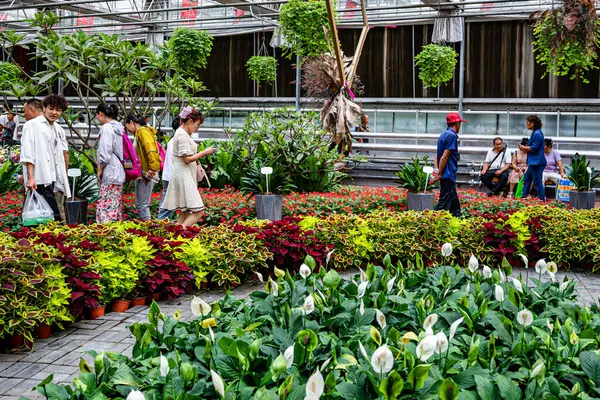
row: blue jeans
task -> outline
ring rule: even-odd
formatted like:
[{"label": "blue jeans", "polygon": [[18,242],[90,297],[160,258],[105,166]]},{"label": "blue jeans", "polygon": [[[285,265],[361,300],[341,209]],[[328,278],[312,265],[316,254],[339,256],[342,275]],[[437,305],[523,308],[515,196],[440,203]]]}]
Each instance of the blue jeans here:
[{"label": "blue jeans", "polygon": [[543,181],[543,172],[546,165],[529,165],[523,179],[523,191],[522,198],[526,198],[529,194],[532,183],[537,192],[537,197],[541,200],[545,200],[545,189]]},{"label": "blue jeans", "polygon": [[172,219],[172,216],[173,212],[169,210],[163,209],[162,207],[166,193],[168,188],[169,182],[163,180],[162,182],[162,186],[163,188],[159,206],[158,215],[158,219],[161,220],[168,219]]},{"label": "blue jeans", "polygon": [[151,217],[149,208],[154,184],[152,181],[145,182],[142,178],[135,181],[135,202],[136,208],[138,212],[138,219],[145,221],[150,220]]}]

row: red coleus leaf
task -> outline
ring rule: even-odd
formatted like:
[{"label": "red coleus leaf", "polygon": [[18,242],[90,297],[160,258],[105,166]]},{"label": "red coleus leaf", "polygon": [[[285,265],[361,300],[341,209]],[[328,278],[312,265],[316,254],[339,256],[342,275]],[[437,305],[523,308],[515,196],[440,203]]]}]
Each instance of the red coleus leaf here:
[{"label": "red coleus leaf", "polygon": [[1,288],[9,291],[14,292],[16,288],[16,285],[13,283],[8,282],[4,282],[3,284],[2,282]]}]

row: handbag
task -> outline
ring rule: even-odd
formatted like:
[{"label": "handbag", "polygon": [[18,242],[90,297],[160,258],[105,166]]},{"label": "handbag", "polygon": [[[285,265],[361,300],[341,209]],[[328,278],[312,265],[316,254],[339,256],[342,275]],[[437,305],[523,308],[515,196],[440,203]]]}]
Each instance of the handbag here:
[{"label": "handbag", "polygon": [[199,161],[197,164],[197,169],[196,178],[199,183],[206,179],[209,188],[210,187],[211,187],[210,181],[201,163]]}]

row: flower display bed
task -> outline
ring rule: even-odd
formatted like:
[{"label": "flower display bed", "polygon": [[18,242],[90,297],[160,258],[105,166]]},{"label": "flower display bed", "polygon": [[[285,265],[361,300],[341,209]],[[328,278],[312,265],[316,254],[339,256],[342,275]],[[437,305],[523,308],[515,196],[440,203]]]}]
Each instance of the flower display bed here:
[{"label": "flower display bed", "polygon": [[[455,266],[449,257],[444,260],[449,266],[436,266],[429,269],[407,268],[384,257],[381,267],[370,265],[352,280],[342,279],[334,269],[318,267],[310,257],[297,275],[277,271],[277,276],[267,280],[266,291],[251,292],[249,302],[228,296],[212,304],[195,297],[189,306],[196,318],[190,322],[178,321],[180,313],[169,316],[163,314],[156,303],[151,304],[147,322],[136,322],[130,329],[136,341],[130,358],[114,353],[90,352],[94,363],[80,362],[81,373],[74,385],[56,385],[48,378],[37,387],[40,393],[52,393],[55,399],[127,398],[131,400],[173,398],[278,399],[411,399],[415,398],[470,399],[593,398],[598,396],[597,372],[600,368],[598,309],[578,306],[574,300],[574,281],[539,282],[528,288],[525,276],[512,278],[510,264],[491,269],[481,266],[473,256],[465,269]],[[531,274],[539,278],[552,269],[546,263],[537,263]]]}]

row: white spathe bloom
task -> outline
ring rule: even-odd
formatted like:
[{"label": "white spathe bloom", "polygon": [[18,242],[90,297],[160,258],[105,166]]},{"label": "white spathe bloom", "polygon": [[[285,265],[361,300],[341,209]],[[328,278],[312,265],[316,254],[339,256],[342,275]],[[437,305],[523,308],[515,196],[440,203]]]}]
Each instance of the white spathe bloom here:
[{"label": "white spathe bloom", "polygon": [[474,255],[471,255],[470,260],[469,258],[468,268],[471,273],[475,273],[479,267],[479,263],[477,259]]},{"label": "white spathe bloom", "polygon": [[331,357],[329,358],[321,365],[320,370],[320,371],[324,371],[330,363],[332,359]]},{"label": "white spathe bloom", "polygon": [[523,293],[523,288],[521,282],[517,279],[513,279],[512,281],[515,288],[515,289],[521,293]]},{"label": "white spathe bloom", "polygon": [[160,357],[160,366],[159,371],[160,369],[160,374],[162,377],[166,377],[168,375],[169,369],[170,371],[169,364],[167,358],[162,355]]},{"label": "white spathe bloom", "polygon": [[503,288],[499,285],[495,285],[495,299],[500,302],[503,302],[505,298]]},{"label": "white spathe bloom", "polygon": [[546,319],[547,326],[551,334],[552,333],[553,333],[554,328],[554,324],[551,323],[549,319]]},{"label": "white spathe bloom", "polygon": [[264,283],[263,275],[261,273],[257,272],[255,272],[256,275],[258,280],[262,283]]},{"label": "white spathe bloom", "polygon": [[367,282],[367,277],[365,272],[359,267],[360,273],[360,279],[361,283],[363,283]]},{"label": "white spathe bloom", "polygon": [[222,379],[219,374],[211,369],[210,371],[213,384],[215,391],[219,394],[221,398],[225,398],[225,390],[224,383]]},{"label": "white spathe bloom", "polygon": [[538,260],[535,266],[535,271],[540,274],[542,274],[546,273],[547,269],[547,264],[545,260],[546,259],[541,259],[539,260]]},{"label": "white spathe bloom", "polygon": [[499,273],[500,282],[504,283],[508,281],[507,280],[506,276],[504,272],[500,270]]},{"label": "white spathe bloom", "polygon": [[126,399],[127,400],[145,400],[145,398],[144,394],[140,391],[132,390],[128,395]]},{"label": "white spathe bloom", "polygon": [[286,368],[290,368],[292,366],[294,358],[294,345],[292,345],[287,348],[284,353],[283,356],[286,362]]},{"label": "white spathe bloom", "polygon": [[386,322],[386,318],[384,314],[378,309],[376,311],[376,319],[378,323],[382,330],[384,330],[387,325]]},{"label": "white spathe bloom", "polygon": [[362,298],[365,294],[368,283],[365,281],[360,284],[359,283],[357,295],[358,298]]},{"label": "white spathe bloom", "polygon": [[314,299],[310,293],[306,298],[302,307],[303,310],[305,315],[309,315],[310,314],[315,310],[315,306]]},{"label": "white spathe bloom", "polygon": [[395,281],[397,277],[396,275],[395,277],[391,278],[387,283],[387,291],[388,293],[392,291]]},{"label": "white spathe bloom", "polygon": [[318,369],[308,380],[306,386],[306,395],[305,399],[319,399],[322,394],[323,394],[325,385],[324,384],[324,380],[321,373]]},{"label": "white spathe bloom", "polygon": [[210,334],[211,340],[214,344],[215,342],[215,336],[213,331],[210,325],[208,326],[209,332],[209,336]]},{"label": "white spathe bloom", "polygon": [[452,323],[450,327],[450,333],[449,340],[452,340],[455,335],[457,329],[460,324],[464,321],[464,317],[461,317]]},{"label": "white spathe bloom", "polygon": [[547,269],[547,273],[552,274],[556,274],[558,270],[558,267],[556,263],[552,261],[549,262],[548,261],[546,265]]},{"label": "white spathe bloom", "polygon": [[309,276],[311,275],[311,269],[307,265],[303,263],[300,268],[299,271],[300,275],[305,279]]},{"label": "white spathe bloom", "polygon": [[488,279],[492,277],[492,272],[490,268],[490,267],[484,265],[482,271],[482,272],[484,279]]},{"label": "white spathe bloom", "polygon": [[394,357],[391,351],[387,345],[384,345],[375,350],[371,358],[371,364],[376,373],[381,374],[386,374],[392,370],[394,362]]},{"label": "white spathe bloom", "polygon": [[562,291],[566,290],[569,284],[569,280],[567,280],[562,283],[561,284],[559,290]]},{"label": "white spathe bloom", "polygon": [[532,370],[531,374],[531,378],[534,378],[539,375],[542,371],[544,367],[544,363],[542,362],[541,362]]},{"label": "white spathe bloom", "polygon": [[278,296],[278,284],[275,282],[269,277],[269,280],[271,289],[271,293],[276,297]]},{"label": "white spathe bloom", "polygon": [[448,348],[448,340],[444,332],[442,331],[441,331],[436,334],[437,343],[436,344],[436,353],[440,354],[446,352]]},{"label": "white spathe bloom", "polygon": [[521,258],[524,264],[524,268],[527,269],[528,269],[529,263],[528,259],[525,255],[521,254],[518,254]]},{"label": "white spathe bloom", "polygon": [[429,336],[433,336],[434,334],[433,329],[429,326],[428,326],[425,331],[425,337]]},{"label": "white spathe bloom", "polygon": [[361,316],[363,316],[365,311],[363,299],[361,299],[359,308],[359,312]]},{"label": "white spathe bloom", "polygon": [[438,319],[438,315],[434,313],[435,314],[431,314],[426,317],[423,323],[423,328],[426,329],[429,327],[433,327],[437,321]]},{"label": "white spathe bloom", "polygon": [[452,245],[450,243],[446,243],[442,246],[441,250],[442,256],[447,257],[449,257],[451,254],[452,256],[453,249]]},{"label": "white spathe bloom", "polygon": [[517,320],[520,324],[524,326],[528,326],[532,324],[533,320],[533,315],[529,310],[525,309],[517,313]]},{"label": "white spathe bloom", "polygon": [[430,336],[427,336],[417,345],[416,350],[416,355],[421,361],[425,362],[435,353],[437,346],[437,337],[434,335]]},{"label": "white spathe bloom", "polygon": [[369,360],[369,357],[364,347],[360,341],[359,342],[359,348],[361,353],[365,359]]},{"label": "white spathe bloom", "polygon": [[556,278],[555,274],[549,271],[547,271],[547,275],[548,274],[550,278],[553,283],[556,282]]},{"label": "white spathe bloom", "polygon": [[326,265],[328,265],[331,259],[332,254],[334,253],[335,249],[327,253],[326,260]]},{"label": "white spathe bloom", "polygon": [[191,307],[192,313],[196,316],[204,316],[208,315],[211,311],[211,306],[200,298],[195,296],[194,297],[191,302]]}]

